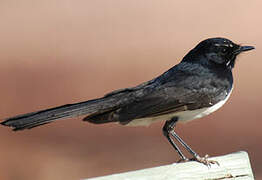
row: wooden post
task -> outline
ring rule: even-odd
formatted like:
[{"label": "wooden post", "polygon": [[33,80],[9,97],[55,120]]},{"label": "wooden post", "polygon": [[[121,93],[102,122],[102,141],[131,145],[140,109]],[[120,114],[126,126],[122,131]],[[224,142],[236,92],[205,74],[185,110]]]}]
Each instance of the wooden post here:
[{"label": "wooden post", "polygon": [[192,162],[179,163],[151,168],[134,171],[117,174],[110,175],[106,176],[93,178],[89,178],[89,180],[224,180],[228,179],[241,180],[253,180],[254,178],[251,167],[248,155],[246,152],[240,151],[242,152],[238,152],[222,156],[215,157],[209,158],[218,162],[219,162],[219,166],[215,164],[209,168],[201,163],[190,161]]}]

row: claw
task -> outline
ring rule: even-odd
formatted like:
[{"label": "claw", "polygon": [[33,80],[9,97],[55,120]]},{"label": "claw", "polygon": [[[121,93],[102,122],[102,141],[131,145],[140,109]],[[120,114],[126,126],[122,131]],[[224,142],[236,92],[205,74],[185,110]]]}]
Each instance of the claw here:
[{"label": "claw", "polygon": [[217,161],[213,160],[208,160],[209,156],[207,155],[203,156],[205,157],[196,156],[195,158],[191,159],[192,160],[199,162],[209,167],[210,168],[212,164],[217,164],[219,167],[220,165]]}]

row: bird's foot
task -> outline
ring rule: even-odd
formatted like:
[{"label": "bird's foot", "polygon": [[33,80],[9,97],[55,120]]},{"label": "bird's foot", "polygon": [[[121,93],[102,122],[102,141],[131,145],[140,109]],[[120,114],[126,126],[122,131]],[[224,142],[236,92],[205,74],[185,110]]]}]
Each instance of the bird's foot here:
[{"label": "bird's foot", "polygon": [[220,165],[217,161],[213,160],[209,160],[208,157],[209,159],[209,155],[205,155],[204,157],[197,156],[189,160],[191,160],[196,161],[205,165],[209,167],[210,168],[212,164],[217,164],[219,166]]}]

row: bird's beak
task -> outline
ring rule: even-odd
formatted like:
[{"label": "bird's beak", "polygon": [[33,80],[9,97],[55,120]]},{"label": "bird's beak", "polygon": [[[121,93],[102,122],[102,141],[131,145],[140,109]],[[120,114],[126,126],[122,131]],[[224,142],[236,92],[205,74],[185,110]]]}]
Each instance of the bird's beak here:
[{"label": "bird's beak", "polygon": [[238,54],[242,52],[247,51],[254,49],[256,48],[253,46],[241,46],[233,53]]}]

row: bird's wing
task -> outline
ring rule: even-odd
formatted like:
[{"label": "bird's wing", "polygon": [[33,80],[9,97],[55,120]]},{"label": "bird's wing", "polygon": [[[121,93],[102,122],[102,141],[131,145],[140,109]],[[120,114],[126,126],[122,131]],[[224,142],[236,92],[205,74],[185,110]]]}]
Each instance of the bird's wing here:
[{"label": "bird's wing", "polygon": [[119,105],[109,111],[100,112],[87,116],[84,120],[94,123],[119,122],[123,124],[127,124],[134,119],[157,116],[178,111],[198,109],[204,107],[209,107],[226,98],[228,89],[230,89],[230,82],[222,79],[219,81],[215,74],[204,72],[208,70],[200,66],[190,66],[184,63],[185,64],[178,65],[172,68],[157,78],[139,86],[116,91],[105,96],[105,99],[109,97],[115,99]]},{"label": "bird's wing", "polygon": [[209,107],[215,104],[219,101],[225,98],[226,94],[227,96],[226,88],[213,86],[209,81],[202,81],[197,82],[197,80],[190,88],[183,86],[170,83],[162,86],[158,89],[156,89],[151,93],[144,96],[131,103],[127,104],[114,112],[115,119],[116,117],[120,123],[125,124],[129,123],[131,120],[136,119],[157,116],[180,111],[198,109],[204,107]]}]

